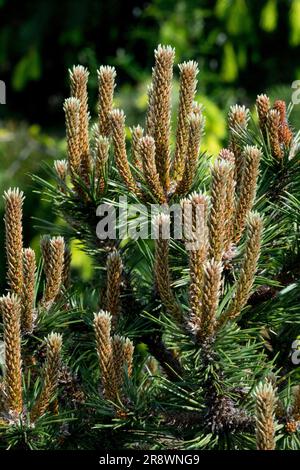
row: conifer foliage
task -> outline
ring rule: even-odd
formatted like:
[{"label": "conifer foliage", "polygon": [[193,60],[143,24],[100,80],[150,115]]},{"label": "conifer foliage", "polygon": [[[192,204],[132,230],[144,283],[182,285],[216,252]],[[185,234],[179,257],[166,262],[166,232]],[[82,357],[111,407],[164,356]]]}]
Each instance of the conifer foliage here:
[{"label": "conifer foliage", "polygon": [[[300,212],[299,135],[289,125],[290,106],[278,99],[272,104],[266,95],[258,96],[254,115],[244,106],[231,106],[228,116],[228,144],[217,155],[209,156],[201,144],[205,126],[205,109],[196,100],[198,68],[194,61],[184,62],[178,66],[180,88],[176,120],[172,106],[172,86],[175,52],[171,46],[160,46],[156,49],[145,124],[133,126],[129,140],[124,111],[113,107],[117,73],[113,67],[101,66],[98,71],[98,116],[91,118],[88,100],[88,69],[76,65],[70,72],[70,96],[64,103],[67,149],[66,160],[55,160],[47,181],[33,176],[43,197],[47,197],[60,222],[53,226],[43,222],[45,230],[52,233],[41,236],[41,262],[32,249],[23,247],[22,218],[24,195],[17,187],[4,193],[8,293],[0,298],[1,323],[4,348],[0,386],[0,445],[4,448],[63,449],[259,449],[300,449],[300,374],[292,352],[300,330],[299,241]],[[135,237],[119,216],[113,228],[114,236],[106,237],[97,228],[106,215],[98,209],[104,204],[119,215],[124,209],[124,195],[128,205],[141,204],[154,237]],[[94,263],[94,277],[87,285],[72,273],[70,242],[75,239],[80,242]],[[175,234],[176,216],[169,210],[175,205],[180,208],[181,237]],[[149,211],[153,204],[160,205],[156,214]],[[131,214],[129,228],[136,218]]]}]

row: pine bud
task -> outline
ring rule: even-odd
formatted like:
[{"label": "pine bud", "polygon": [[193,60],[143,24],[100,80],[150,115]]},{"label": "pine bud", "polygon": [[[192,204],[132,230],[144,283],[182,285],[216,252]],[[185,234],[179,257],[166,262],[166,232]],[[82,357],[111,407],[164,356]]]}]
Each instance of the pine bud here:
[{"label": "pine bud", "polygon": [[132,364],[133,354],[134,348],[132,342],[127,338],[122,337],[118,335],[114,335],[112,338],[112,368],[114,372],[113,377],[112,385],[112,389],[113,399],[121,396],[122,387],[124,383],[124,368],[126,367],[128,375],[130,377],[132,373]]},{"label": "pine bud", "polygon": [[246,223],[247,215],[251,210],[255,199],[260,160],[262,155],[261,151],[257,147],[245,146],[243,154],[244,162],[244,166],[239,197],[236,206],[234,225],[234,242],[237,243],[240,239],[243,233]]},{"label": "pine bud", "polygon": [[295,420],[296,421],[300,422],[300,386],[298,385],[295,389],[294,393],[294,397],[293,402],[291,414]]},{"label": "pine bud", "polygon": [[211,205],[208,222],[209,234],[209,254],[210,258],[214,258],[217,262],[222,260],[222,257],[224,252],[226,237],[226,212],[225,207],[227,182],[231,171],[232,173],[232,163],[225,161],[216,160],[212,168],[211,200]]},{"label": "pine bud", "polygon": [[123,350],[124,358],[127,369],[128,376],[130,377],[132,376],[133,366],[133,357],[134,347],[132,341],[127,338],[126,338],[124,343]]},{"label": "pine bud", "polygon": [[150,91],[147,119],[147,124],[146,133],[154,138],[156,147],[156,167],[160,177],[160,180],[165,191],[168,191],[170,183],[170,136],[171,114],[171,93],[173,70],[173,65],[175,50],[169,46],[163,46],[159,45],[155,52],[155,64],[152,75],[152,85]]},{"label": "pine bud", "polygon": [[98,194],[103,194],[105,187],[105,181],[106,167],[108,159],[109,153],[109,141],[107,137],[99,136],[96,140],[96,145],[95,168],[95,175],[97,183],[97,190]]},{"label": "pine bud", "polygon": [[65,245],[64,256],[63,263],[62,282],[62,286],[66,289],[70,288],[71,280],[71,268],[72,254],[70,248],[66,243]]},{"label": "pine bud", "polygon": [[279,112],[280,116],[280,118],[279,135],[278,135],[280,143],[285,145],[285,147],[289,147],[293,138],[293,134],[289,126],[287,121],[286,104],[284,101],[280,100],[275,100],[273,108]]},{"label": "pine bud", "polygon": [[42,301],[42,305],[47,309],[49,309],[59,293],[61,288],[62,282],[64,259],[65,244],[63,237],[54,237],[49,240],[49,244],[43,253],[44,259],[44,263],[46,278],[46,284]]},{"label": "pine bud", "polygon": [[69,71],[71,86],[71,96],[72,96],[79,100],[80,104],[79,113],[79,145],[80,149],[81,171],[81,175],[86,183],[88,183],[91,166],[89,143],[89,123],[90,117],[88,107],[88,99],[87,86],[89,73],[87,69],[79,65],[73,67],[73,69]]},{"label": "pine bud", "polygon": [[166,197],[162,186],[160,180],[159,175],[156,168],[155,157],[155,143],[153,138],[149,136],[145,136],[139,140],[139,150],[141,158],[143,165],[143,172],[147,183],[154,197],[161,203],[166,202]]},{"label": "pine bud", "polygon": [[67,176],[68,170],[67,161],[65,160],[56,160],[54,163],[54,167],[58,177],[64,182],[65,182]]},{"label": "pine bud", "polygon": [[65,190],[66,181],[68,173],[68,164],[67,160],[56,160],[54,163],[54,168],[56,172],[57,176],[60,181],[58,185],[58,186],[63,193]]},{"label": "pine bud", "polygon": [[230,142],[229,146],[230,150],[234,153],[235,161],[235,168],[236,190],[238,194],[239,192],[241,182],[244,162],[243,155],[241,148],[240,136],[243,131],[247,129],[250,114],[248,109],[244,106],[235,105],[230,108],[228,119],[230,134]]},{"label": "pine bud", "polygon": [[283,157],[283,153],[280,144],[279,136],[280,126],[280,112],[274,109],[272,109],[268,112],[267,119],[267,126],[270,143],[271,149],[272,154],[275,158],[280,159]]},{"label": "pine bud", "polygon": [[132,164],[134,168],[136,168],[141,171],[143,170],[143,164],[140,153],[140,140],[143,136],[144,132],[143,128],[139,125],[135,127],[131,128],[132,142],[131,152]]},{"label": "pine bud", "polygon": [[81,167],[81,150],[79,140],[79,123],[80,105],[80,101],[73,97],[71,98],[67,98],[64,103],[64,107],[66,126],[67,149],[68,155],[68,160],[69,168],[72,178],[76,175],[80,175]]},{"label": "pine bud", "polygon": [[[189,256],[190,281],[189,292],[189,302],[191,313],[191,321],[194,330],[198,331],[201,323],[202,309],[203,275],[203,267],[207,257],[208,248],[207,229],[207,214],[208,198],[201,194],[193,194],[184,206],[183,214],[185,215],[187,204],[190,204],[192,209],[200,210],[199,216],[201,220],[196,221],[196,227],[194,227],[189,237],[192,241],[193,245],[187,247]],[[186,221],[184,221],[184,226],[186,225]]]},{"label": "pine bud", "polygon": [[4,378],[6,398],[6,404],[9,411],[20,413],[22,412],[22,380],[21,357],[20,324],[20,319],[21,309],[20,302],[16,295],[10,293],[0,298],[0,309],[3,319],[4,340],[5,350],[5,373]]},{"label": "pine bud", "polygon": [[233,152],[227,149],[222,149],[219,153],[219,159],[222,161],[226,161],[230,163],[230,167],[228,173],[226,185],[225,205],[224,209],[225,213],[224,217],[226,226],[225,229],[226,233],[225,234],[224,250],[226,254],[230,249],[234,232],[233,227],[233,219],[235,211],[235,189],[236,185],[235,176],[235,158]]},{"label": "pine bud", "polygon": [[258,385],[255,391],[256,405],[256,444],[258,450],[275,450],[275,423],[274,414],[276,401],[275,392],[270,382]]},{"label": "pine bud", "polygon": [[240,313],[242,309],[246,304],[249,297],[254,280],[255,274],[260,253],[261,238],[263,226],[262,218],[256,213],[250,213],[248,217],[248,229],[247,238],[244,257],[240,271],[240,275],[236,287],[236,293],[229,306],[227,311],[220,317],[220,325],[229,320],[236,318]]},{"label": "pine bud", "polygon": [[125,116],[123,111],[114,108],[110,115],[111,119],[112,133],[112,137],[114,146],[115,162],[120,175],[124,181],[129,191],[139,195],[140,192],[132,175],[130,167],[127,158],[125,138]]},{"label": "pine bud", "polygon": [[16,294],[21,295],[23,282],[23,255],[22,251],[23,247],[23,237],[22,220],[24,195],[18,188],[10,189],[4,193],[5,209],[4,223],[5,221],[5,243],[7,262],[7,276],[10,289]]},{"label": "pine bud", "polygon": [[114,398],[121,395],[121,389],[123,384],[125,359],[124,354],[124,345],[125,339],[117,334],[112,337],[112,367],[114,372],[113,376],[114,380],[112,384]]},{"label": "pine bud", "polygon": [[202,307],[202,312],[199,331],[198,334],[199,339],[204,340],[209,340],[213,338],[215,333],[217,323],[217,319],[216,319],[219,302],[220,289],[221,285],[222,263],[212,259],[211,261],[207,261],[204,265],[203,284]]},{"label": "pine bud", "polygon": [[196,174],[199,154],[200,144],[201,137],[204,124],[203,115],[199,114],[191,113],[187,121],[188,131],[188,136],[186,150],[186,156],[185,160],[184,173],[181,180],[178,184],[176,191],[177,194],[186,194],[190,189],[193,183]]},{"label": "pine bud", "polygon": [[34,309],[35,283],[36,262],[35,255],[33,250],[29,248],[23,250],[23,264],[24,282],[22,292],[22,307],[21,322],[23,331],[31,333],[33,329]]},{"label": "pine bud", "polygon": [[111,336],[110,338],[111,330],[111,316],[108,312],[101,310],[98,314],[94,314],[94,327],[96,339],[96,347],[101,375],[101,378],[104,390],[104,393],[107,399],[111,399],[112,393],[111,389],[113,380],[112,361],[112,355]]}]

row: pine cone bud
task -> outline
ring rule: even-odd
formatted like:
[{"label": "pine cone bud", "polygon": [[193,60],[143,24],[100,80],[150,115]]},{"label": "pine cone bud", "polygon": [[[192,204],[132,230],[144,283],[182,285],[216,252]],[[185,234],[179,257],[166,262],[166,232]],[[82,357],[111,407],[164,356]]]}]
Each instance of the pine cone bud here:
[{"label": "pine cone bud", "polygon": [[89,145],[89,123],[90,117],[88,107],[88,97],[87,88],[89,73],[87,69],[80,65],[72,67],[74,68],[69,71],[71,86],[71,95],[79,100],[80,104],[79,113],[79,145],[80,151],[81,171],[81,175],[87,184],[89,181],[89,176],[91,169],[91,165]]},{"label": "pine cone bud", "polygon": [[101,66],[98,71],[98,89],[99,95],[98,99],[99,127],[99,134],[104,137],[109,137],[111,133],[111,129],[110,114],[112,110],[113,106],[113,97],[114,93],[115,85],[116,72],[114,67],[106,66]]},{"label": "pine cone bud", "polygon": [[156,151],[156,167],[164,190],[168,191],[170,183],[170,136],[171,114],[171,93],[173,70],[173,65],[175,50],[169,46],[163,46],[159,45],[155,52],[155,64],[152,75],[152,84],[149,95],[149,102],[147,120],[146,133],[155,139]]},{"label": "pine cone bud", "polygon": [[196,79],[198,72],[198,66],[196,62],[192,61],[188,61],[179,65],[180,75],[180,82],[179,101],[178,116],[176,137],[176,141],[173,176],[176,181],[181,180],[183,175],[185,165],[185,161],[188,155],[187,151],[187,147],[189,136],[189,124],[188,119],[192,111],[193,102],[196,90],[197,81]]},{"label": "pine cone bud", "polygon": [[22,312],[21,316],[22,330],[26,332],[31,333],[33,329],[34,311],[35,287],[35,279],[36,265],[35,252],[31,248],[23,249],[23,265],[24,281],[22,293]]}]

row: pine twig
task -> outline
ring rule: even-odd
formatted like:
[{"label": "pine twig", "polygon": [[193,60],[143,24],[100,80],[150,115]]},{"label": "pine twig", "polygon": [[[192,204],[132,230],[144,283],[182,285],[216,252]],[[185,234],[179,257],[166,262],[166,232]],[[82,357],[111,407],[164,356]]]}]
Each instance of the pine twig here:
[{"label": "pine twig", "polygon": [[143,137],[144,133],[144,129],[139,125],[137,126],[136,126],[131,129],[132,139],[131,153],[132,163],[133,167],[136,168],[141,171],[143,170],[143,163],[140,154],[140,146],[139,148],[140,143],[140,139]]},{"label": "pine twig", "polygon": [[221,283],[222,263],[213,259],[204,263],[203,274],[203,292],[202,297],[201,320],[201,326],[197,334],[199,341],[209,341],[214,337],[217,324],[217,311],[219,303],[219,299]]},{"label": "pine twig", "polygon": [[88,107],[88,99],[87,86],[89,73],[87,69],[79,65],[73,67],[73,69],[69,71],[71,86],[71,96],[79,100],[80,104],[79,113],[78,139],[80,152],[80,163],[81,175],[84,181],[88,184],[89,182],[89,177],[91,169],[91,161],[89,145],[89,123],[90,117]]},{"label": "pine twig", "polygon": [[280,115],[279,138],[280,143],[284,145],[287,148],[289,148],[291,144],[293,138],[293,134],[290,128],[289,127],[287,120],[286,105],[285,101],[281,100],[277,100],[274,102],[273,109],[274,109],[278,111]]},{"label": "pine twig", "polygon": [[283,152],[280,145],[279,135],[280,129],[280,113],[276,109],[272,109],[268,111],[267,120],[267,127],[270,143],[272,154],[275,158],[279,159],[279,160],[283,158]]},{"label": "pine twig", "polygon": [[225,246],[226,236],[226,212],[225,208],[226,196],[226,192],[228,176],[232,169],[232,163],[225,161],[216,160],[212,168],[211,200],[211,205],[208,222],[209,236],[209,257],[217,262],[222,260]]},{"label": "pine twig", "polygon": [[133,192],[137,195],[140,194],[140,191],[136,184],[131,172],[127,157],[125,137],[125,116],[123,111],[116,109],[114,109],[111,113],[112,138],[114,146],[115,160],[116,165],[120,175],[125,183],[129,191]]},{"label": "pine twig", "polygon": [[122,276],[123,266],[122,261],[120,255],[117,251],[113,251],[108,255],[106,264],[107,270],[107,281],[106,304],[106,308],[110,313],[112,317],[112,326],[115,327],[117,323],[120,312],[120,300],[121,290]]},{"label": "pine twig", "polygon": [[155,142],[153,138],[149,136],[145,136],[140,139],[139,144],[139,151],[141,158],[143,166],[143,171],[147,184],[155,198],[162,204],[166,202],[166,197],[162,186],[160,180],[159,175],[156,168],[155,157],[155,153],[156,151],[155,146]]},{"label": "pine twig", "polygon": [[64,192],[65,190],[66,182],[68,174],[68,164],[67,160],[56,160],[54,163],[54,168],[58,178],[59,178],[60,182],[58,186],[61,191]]},{"label": "pine twig", "polygon": [[3,319],[5,354],[5,373],[4,378],[6,398],[6,403],[8,411],[18,413],[18,414],[22,412],[23,405],[22,394],[22,379],[21,356],[20,320],[21,310],[20,301],[15,294],[8,293],[7,295],[0,298],[0,309]]},{"label": "pine twig", "polygon": [[258,385],[255,391],[256,405],[256,444],[258,450],[275,450],[275,420],[274,418],[276,401],[275,392],[271,382]]},{"label": "pine twig", "polygon": [[70,248],[67,243],[65,245],[64,256],[63,261],[62,282],[62,286],[66,289],[70,288],[71,282],[71,268],[72,254]]},{"label": "pine twig", "polygon": [[190,189],[193,183],[196,173],[200,146],[200,142],[204,124],[204,119],[201,113],[191,113],[187,120],[188,134],[186,150],[186,155],[184,169],[184,173],[176,188],[176,194],[186,194]]},{"label": "pine twig", "polygon": [[248,125],[249,117],[250,113],[248,109],[244,106],[235,105],[230,108],[228,117],[228,121],[230,133],[230,138],[229,149],[233,152],[235,159],[235,168],[236,190],[237,194],[239,194],[241,183],[243,171],[244,160],[242,151],[240,147],[240,142],[239,135],[242,131],[247,129]]},{"label": "pine twig", "polygon": [[31,248],[23,249],[23,266],[24,280],[22,292],[22,307],[21,320],[22,330],[28,333],[31,333],[33,329],[34,311],[35,280],[36,265],[35,252]]},{"label": "pine twig", "polygon": [[66,127],[66,131],[67,149],[69,170],[73,181],[76,176],[80,175],[81,161],[80,149],[79,138],[79,124],[80,102],[77,98],[71,97],[73,98],[67,98],[64,103],[64,107]]},{"label": "pine twig", "polygon": [[101,379],[104,391],[105,396],[108,400],[112,396],[111,387],[111,381],[113,372],[112,369],[112,357],[111,332],[111,324],[112,318],[109,312],[101,310],[98,314],[94,314],[94,327],[96,339],[96,347],[101,375]]},{"label": "pine twig", "polygon": [[[189,291],[189,302],[191,313],[190,323],[195,331],[199,330],[201,326],[202,312],[203,271],[203,267],[207,257],[208,250],[207,227],[207,218],[208,198],[202,194],[192,194],[189,199],[183,202],[183,210],[185,237],[187,236],[190,242],[186,244],[189,257],[190,280]],[[192,221],[186,219],[187,213],[187,207],[192,213],[191,215]],[[192,233],[186,233],[186,228],[188,225],[192,225]]]},{"label": "pine twig", "polygon": [[155,65],[153,69],[152,80],[152,85],[149,94],[149,101],[147,119],[146,133],[154,138],[156,147],[156,165],[164,190],[168,191],[170,183],[170,132],[171,110],[171,91],[173,71],[174,51],[170,46],[163,46],[159,45],[155,52]]},{"label": "pine twig", "polygon": [[57,389],[61,359],[62,337],[60,334],[54,333],[53,332],[45,338],[47,349],[46,356],[46,360],[44,368],[44,377],[42,390],[38,398],[31,411],[31,418],[33,422],[43,415],[47,410],[52,399],[53,399]]},{"label": "pine twig", "polygon": [[233,152],[227,149],[222,149],[219,154],[219,160],[227,161],[231,163],[228,173],[227,181],[226,185],[225,206],[225,213],[224,217],[226,226],[225,229],[226,233],[225,235],[224,250],[225,254],[228,254],[230,250],[232,242],[234,230],[233,229],[233,220],[235,212],[235,189],[236,185],[235,176],[235,158]]},{"label": "pine twig", "polygon": [[259,125],[264,137],[266,137],[267,116],[270,109],[270,100],[268,96],[264,94],[262,94],[257,96],[256,103],[256,107],[258,115],[259,121]]},{"label": "pine twig", "polygon": [[299,385],[295,388],[293,402],[291,413],[292,416],[295,420],[296,421],[300,422],[300,385]]},{"label": "pine twig", "polygon": [[107,137],[98,136],[96,139],[96,144],[95,167],[95,176],[97,183],[97,194],[103,194],[105,187],[105,177],[106,167],[109,155],[109,141]]}]

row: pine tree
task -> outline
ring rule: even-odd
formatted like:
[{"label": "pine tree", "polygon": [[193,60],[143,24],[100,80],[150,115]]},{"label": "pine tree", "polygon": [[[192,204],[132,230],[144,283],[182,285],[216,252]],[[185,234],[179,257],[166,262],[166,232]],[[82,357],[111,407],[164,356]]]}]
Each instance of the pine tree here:
[{"label": "pine tree", "polygon": [[[33,250],[22,248],[22,193],[16,188],[5,193],[5,219],[9,293],[0,299],[6,352],[3,379],[0,384],[0,431],[2,447],[54,449],[256,449],[261,450],[300,449],[299,429],[300,425],[299,373],[291,358],[291,347],[300,332],[299,243],[300,212],[299,137],[289,126],[290,106],[277,99],[273,104],[265,94],[257,98],[257,116],[243,106],[233,106],[228,113],[228,145],[213,157],[202,149],[202,135],[205,125],[205,109],[195,100],[198,68],[195,62],[179,64],[180,86],[177,125],[172,143],[171,94],[175,51],[169,46],[159,46],[156,50],[145,123],[131,128],[131,148],[127,138],[125,112],[114,107],[115,69],[104,65],[98,70],[99,90],[98,115],[91,127],[87,93],[89,72],[81,66],[74,67],[70,73],[70,96],[64,103],[67,146],[66,160],[56,160],[50,172],[53,183],[34,177],[42,193],[50,198],[53,210],[64,220],[64,225],[52,226],[53,234],[42,236],[41,243],[42,262],[37,267]],[[94,278],[88,285],[72,280],[70,242],[78,239],[94,263]],[[97,228],[110,221],[105,212],[123,214],[127,205],[142,207],[144,224],[153,234],[145,239],[137,236],[135,214],[128,217],[128,228],[120,216],[108,238]],[[155,213],[151,212],[152,204],[160,205]]]}]

